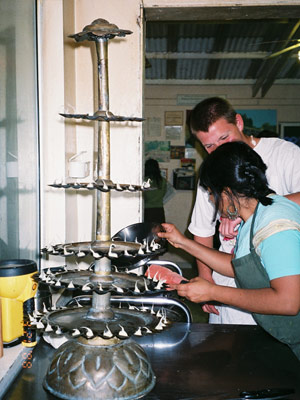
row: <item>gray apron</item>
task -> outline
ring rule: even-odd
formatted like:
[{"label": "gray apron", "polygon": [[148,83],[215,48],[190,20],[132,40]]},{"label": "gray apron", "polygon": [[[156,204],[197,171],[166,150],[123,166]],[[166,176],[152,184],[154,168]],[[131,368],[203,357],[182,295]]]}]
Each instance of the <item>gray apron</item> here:
[{"label": "gray apron", "polygon": [[[270,280],[266,271],[262,264],[260,259],[255,250],[253,243],[253,235],[254,225],[259,204],[259,202],[254,212],[250,232],[250,252],[248,255],[232,260],[235,273],[235,281],[238,288],[249,289],[257,289],[270,287]],[[252,313],[253,318],[261,327],[278,340],[288,345],[293,351],[300,361],[300,312],[295,316],[267,315],[255,313]]]}]

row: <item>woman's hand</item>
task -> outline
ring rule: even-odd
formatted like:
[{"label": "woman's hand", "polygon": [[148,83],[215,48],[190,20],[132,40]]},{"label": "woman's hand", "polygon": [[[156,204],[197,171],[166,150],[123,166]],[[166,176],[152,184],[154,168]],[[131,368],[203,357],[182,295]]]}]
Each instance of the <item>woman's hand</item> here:
[{"label": "woman's hand", "polygon": [[189,283],[183,284],[174,285],[170,285],[171,288],[177,290],[179,296],[185,297],[189,300],[193,302],[198,303],[206,302],[214,300],[211,294],[212,289],[215,285],[199,277],[197,277],[190,280]]},{"label": "woman's hand", "polygon": [[167,223],[162,223],[162,225],[165,230],[165,232],[158,232],[157,234],[159,237],[167,239],[169,243],[173,245],[174,247],[178,248],[182,247],[183,244],[186,239],[184,235],[181,234],[179,230],[175,227],[175,225]]}]

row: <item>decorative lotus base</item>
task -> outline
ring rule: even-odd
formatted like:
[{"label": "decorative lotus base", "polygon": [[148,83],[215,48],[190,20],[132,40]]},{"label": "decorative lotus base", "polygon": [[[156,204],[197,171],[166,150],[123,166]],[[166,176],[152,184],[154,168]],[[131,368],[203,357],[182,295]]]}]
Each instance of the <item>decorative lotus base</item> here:
[{"label": "decorative lotus base", "polygon": [[64,399],[80,400],[89,399],[97,399],[106,400],[117,399],[122,400],[137,399],[142,397],[152,390],[155,384],[155,377],[146,354],[142,348],[137,343],[130,339],[122,341],[116,338],[109,340],[105,340],[98,337],[91,340],[87,340],[81,337],[77,340],[71,340],[63,344],[56,352],[47,372],[44,382],[44,388],[57,397]]}]

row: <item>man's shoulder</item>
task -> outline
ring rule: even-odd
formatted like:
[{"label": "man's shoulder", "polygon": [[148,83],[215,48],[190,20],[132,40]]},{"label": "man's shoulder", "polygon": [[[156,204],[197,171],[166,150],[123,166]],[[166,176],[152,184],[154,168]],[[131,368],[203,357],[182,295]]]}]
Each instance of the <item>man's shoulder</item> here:
[{"label": "man's shoulder", "polygon": [[299,205],[287,199],[286,197],[278,195],[272,195],[273,203],[268,206],[264,206],[260,207],[259,211],[259,221],[258,225],[265,225],[268,221],[268,223],[272,221],[284,218],[290,220],[294,220],[300,223],[300,212],[299,214],[300,209]]},{"label": "man's shoulder", "polygon": [[287,161],[292,162],[299,162],[300,156],[300,147],[291,142],[282,139],[276,138],[261,138],[259,143],[254,149],[261,157],[265,163],[269,166],[274,164],[274,160],[277,167],[283,164],[285,165]]},{"label": "man's shoulder", "polygon": [[259,154],[264,152],[275,151],[279,152],[283,151],[285,152],[289,151],[294,152],[292,151],[299,152],[300,154],[300,147],[293,143],[293,142],[289,141],[279,138],[261,138],[259,143],[255,149]]}]

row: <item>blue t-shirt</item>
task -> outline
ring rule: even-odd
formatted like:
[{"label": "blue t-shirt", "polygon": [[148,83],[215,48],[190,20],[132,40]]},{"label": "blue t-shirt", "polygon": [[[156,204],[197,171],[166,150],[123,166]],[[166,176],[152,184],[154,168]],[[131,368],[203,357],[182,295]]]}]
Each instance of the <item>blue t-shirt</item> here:
[{"label": "blue t-shirt", "polygon": [[[281,277],[300,274],[300,231],[291,229],[275,233],[270,236],[261,242],[258,247],[262,263],[265,268],[270,280],[276,279]],[[255,220],[254,229],[254,234],[259,230],[265,227],[273,221],[285,219],[300,224],[300,206],[284,197],[276,195],[272,195],[273,202],[272,205],[266,206],[259,204]],[[252,215],[246,222],[241,224],[237,239],[237,243],[235,251],[235,258],[239,258],[250,253],[249,243],[250,237],[250,229],[253,217]]]}]

